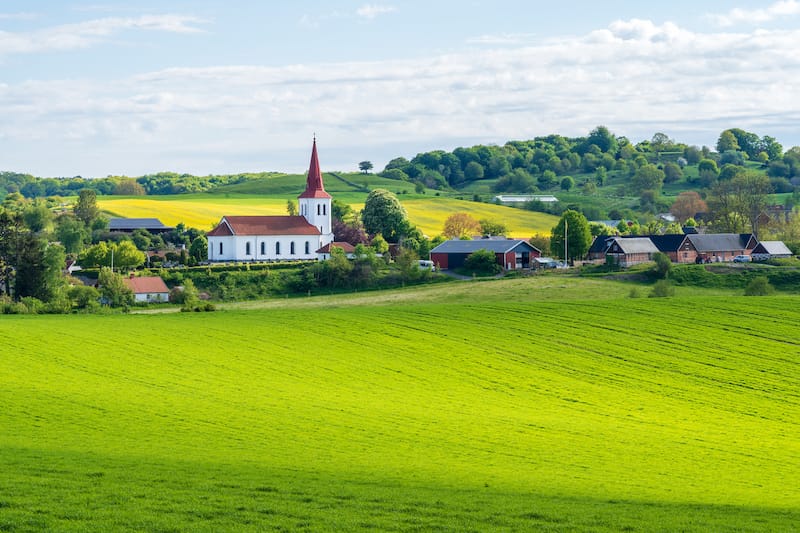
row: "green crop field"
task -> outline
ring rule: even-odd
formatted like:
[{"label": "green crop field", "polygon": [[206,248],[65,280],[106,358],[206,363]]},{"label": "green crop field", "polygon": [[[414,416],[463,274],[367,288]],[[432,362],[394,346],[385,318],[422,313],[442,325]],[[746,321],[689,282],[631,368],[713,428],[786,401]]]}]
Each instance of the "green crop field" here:
[{"label": "green crop field", "polygon": [[144,315],[2,316],[0,327],[0,531],[218,531],[222,530],[345,531],[793,531],[800,522],[800,355],[798,298],[784,296],[753,298],[682,293],[671,299],[625,298],[625,284],[546,277],[470,283],[350,296],[276,300],[266,309]]},{"label": "green crop field", "polygon": [[[282,197],[223,194],[194,194],[186,195],[132,197],[98,196],[98,204],[103,210],[116,216],[133,218],[142,217],[156,217],[169,226],[182,222],[188,226],[208,231],[225,215],[277,215],[286,214],[287,199],[295,199],[297,194],[288,194]],[[460,200],[451,198],[414,196],[410,198],[401,197],[401,202],[406,209],[410,220],[431,238],[442,232],[446,218],[456,212],[467,212],[477,219],[487,218],[505,223],[510,228],[510,237],[529,238],[537,233],[548,234],[558,221],[556,216],[491,204]],[[350,193],[334,196],[357,210],[361,210],[367,193]]]}]

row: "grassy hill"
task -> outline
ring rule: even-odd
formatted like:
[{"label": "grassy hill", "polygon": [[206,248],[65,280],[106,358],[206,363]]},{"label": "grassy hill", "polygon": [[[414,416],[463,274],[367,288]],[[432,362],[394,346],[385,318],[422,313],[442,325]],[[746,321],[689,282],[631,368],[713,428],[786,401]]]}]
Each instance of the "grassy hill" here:
[{"label": "grassy hill", "polygon": [[0,530],[277,530],[412,530],[751,531],[791,530],[800,520],[800,491],[792,481],[800,469],[797,323],[800,313],[795,297],[750,298],[682,293],[674,299],[628,299],[622,283],[549,276],[496,282],[463,283],[371,295],[274,301],[268,309],[200,314],[89,316],[9,316],[0,321],[0,428]]}]

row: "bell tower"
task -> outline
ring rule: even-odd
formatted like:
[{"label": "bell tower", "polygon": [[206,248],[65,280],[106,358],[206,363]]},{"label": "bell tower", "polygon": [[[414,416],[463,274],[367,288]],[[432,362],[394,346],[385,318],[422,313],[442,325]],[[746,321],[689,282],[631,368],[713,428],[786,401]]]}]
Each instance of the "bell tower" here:
[{"label": "bell tower", "polygon": [[298,200],[299,213],[312,225],[320,229],[322,246],[333,240],[332,229],[332,197],[325,191],[317,153],[316,140],[314,136],[310,165],[307,178],[307,183],[305,191],[299,195]]}]

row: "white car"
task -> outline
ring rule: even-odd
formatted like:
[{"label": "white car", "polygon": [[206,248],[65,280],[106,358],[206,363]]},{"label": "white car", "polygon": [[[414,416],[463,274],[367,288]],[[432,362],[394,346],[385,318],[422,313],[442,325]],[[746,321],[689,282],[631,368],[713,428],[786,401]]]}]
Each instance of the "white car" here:
[{"label": "white car", "polygon": [[741,263],[750,262],[752,258],[748,255],[738,255],[733,258],[733,262]]}]

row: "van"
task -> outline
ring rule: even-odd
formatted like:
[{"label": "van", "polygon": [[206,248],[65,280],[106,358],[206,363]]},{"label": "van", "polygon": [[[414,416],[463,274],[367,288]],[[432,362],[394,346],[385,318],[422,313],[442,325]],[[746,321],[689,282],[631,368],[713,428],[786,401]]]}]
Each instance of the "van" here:
[{"label": "van", "polygon": [[426,269],[431,271],[435,271],[435,266],[432,260],[418,260],[418,265],[420,269]]}]

